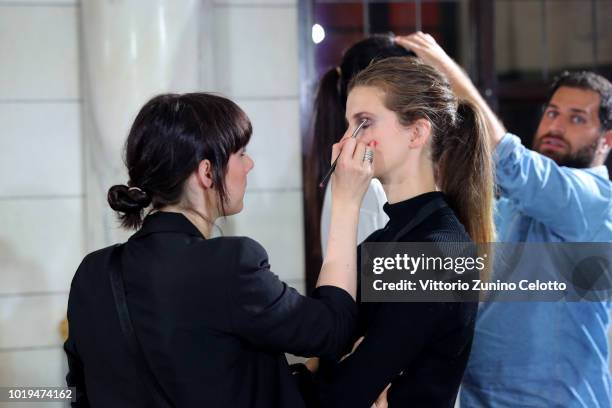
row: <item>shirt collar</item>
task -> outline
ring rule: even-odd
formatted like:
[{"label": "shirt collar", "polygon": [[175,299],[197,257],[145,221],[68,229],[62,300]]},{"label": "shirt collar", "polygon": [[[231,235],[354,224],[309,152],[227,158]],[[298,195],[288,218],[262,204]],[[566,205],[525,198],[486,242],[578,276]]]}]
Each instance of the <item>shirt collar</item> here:
[{"label": "shirt collar", "polygon": [[609,179],[609,173],[607,168],[604,164],[599,166],[583,169],[595,175],[602,177],[606,179]]},{"label": "shirt collar", "polygon": [[445,202],[443,193],[438,191],[429,192],[413,197],[409,199],[392,204],[388,203],[384,204],[383,209],[389,217],[392,224],[401,223],[403,224],[410,221],[417,213],[419,209],[430,202],[438,200]]},{"label": "shirt collar", "polygon": [[201,238],[205,238],[195,225],[190,222],[182,213],[159,211],[145,217],[141,229],[134,234],[130,239],[134,239],[142,237],[149,234],[161,232],[175,232],[182,233]]}]

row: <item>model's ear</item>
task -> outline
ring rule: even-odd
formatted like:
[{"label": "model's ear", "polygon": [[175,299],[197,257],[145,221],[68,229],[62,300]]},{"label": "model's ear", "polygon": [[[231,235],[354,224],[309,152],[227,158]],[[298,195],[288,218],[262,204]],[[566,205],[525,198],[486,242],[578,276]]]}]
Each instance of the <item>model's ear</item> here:
[{"label": "model's ear", "polygon": [[427,144],[431,136],[432,125],[430,121],[422,118],[418,119],[410,125],[411,132],[410,136],[410,148],[416,148],[421,147]]},{"label": "model's ear", "polygon": [[605,153],[607,154],[610,150],[612,147],[612,129],[610,129],[605,132],[603,136],[603,144],[606,149]]},{"label": "model's ear", "polygon": [[196,175],[199,183],[205,188],[213,188],[214,184],[212,173],[212,166],[209,160],[207,159],[201,161],[197,169]]}]

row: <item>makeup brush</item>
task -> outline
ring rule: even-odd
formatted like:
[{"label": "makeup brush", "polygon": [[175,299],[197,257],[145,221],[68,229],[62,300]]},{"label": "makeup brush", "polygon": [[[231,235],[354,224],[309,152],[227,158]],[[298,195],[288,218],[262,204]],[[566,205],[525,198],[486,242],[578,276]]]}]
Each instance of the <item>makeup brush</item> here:
[{"label": "makeup brush", "polygon": [[[319,188],[323,188],[333,172],[335,170],[339,155],[338,155],[332,164],[329,170],[323,178],[319,185]],[[350,138],[356,138],[358,134],[362,128],[367,122],[369,120],[365,119],[364,118],[352,134]]]}]

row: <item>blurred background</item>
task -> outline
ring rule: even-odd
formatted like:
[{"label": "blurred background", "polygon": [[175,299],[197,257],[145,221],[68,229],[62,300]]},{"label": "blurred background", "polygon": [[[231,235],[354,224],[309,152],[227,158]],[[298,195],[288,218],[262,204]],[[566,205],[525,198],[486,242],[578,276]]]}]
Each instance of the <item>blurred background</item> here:
[{"label": "blurred background", "polygon": [[64,319],[70,281],[82,257],[88,252],[126,239],[129,234],[118,229],[114,215],[105,202],[109,186],[127,181],[121,160],[122,146],[135,113],[150,97],[163,92],[214,91],[232,98],[252,119],[254,134],[248,149],[256,164],[250,176],[243,213],[219,223],[224,235],[247,235],[259,240],[269,253],[272,268],[281,278],[305,293],[314,283],[321,263],[312,252],[308,227],[313,223],[304,216],[302,157],[310,141],[312,99],[321,73],[338,64],[343,50],[368,34],[391,32],[405,34],[418,30],[431,33],[468,72],[510,129],[530,145],[551,79],[564,69],[590,69],[612,78],[612,0],[419,0],[407,1],[253,0],[0,0],[0,385],[63,385],[66,372],[61,324]]}]

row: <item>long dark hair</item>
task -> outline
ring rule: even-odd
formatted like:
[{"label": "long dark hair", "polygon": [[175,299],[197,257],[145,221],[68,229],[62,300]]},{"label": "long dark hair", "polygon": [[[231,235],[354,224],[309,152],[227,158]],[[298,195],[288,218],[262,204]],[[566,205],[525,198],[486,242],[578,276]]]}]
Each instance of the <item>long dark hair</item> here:
[{"label": "long dark hair", "polygon": [[169,205],[176,204],[181,200],[184,182],[197,168],[200,162],[206,159],[210,161],[214,188],[219,198],[219,213],[224,214],[227,201],[227,193],[224,180],[230,155],[236,152],[249,142],[252,132],[252,128],[249,118],[234,102],[223,97],[205,93],[190,93],[186,94],[165,94],[157,96],[146,103],[139,112],[132,126],[125,144],[125,162],[129,177],[128,185],[115,185],[108,190],[108,203],[118,213],[122,227],[131,229],[138,228],[142,223],[145,208],[157,209]]},{"label": "long dark hair", "polygon": [[351,83],[349,89],[359,86],[372,86],[384,91],[384,106],[397,114],[400,124],[407,126],[419,119],[426,119],[432,124],[431,158],[434,165],[437,185],[445,193],[450,204],[472,239],[478,243],[489,243],[495,241],[495,230],[493,220],[494,179],[492,159],[483,115],[473,104],[463,101],[458,101],[447,80],[439,71],[416,58],[389,58],[375,63],[357,75]]},{"label": "long dark hair", "polygon": [[330,160],[332,145],[338,141],[346,129],[345,113],[348,84],[355,75],[376,60],[392,57],[410,56],[415,55],[394,42],[394,35],[374,35],[356,43],[346,50],[339,66],[331,68],[325,73],[320,81],[314,105],[314,125],[307,144],[304,167],[305,224],[307,255],[307,269],[319,272],[321,262],[320,221],[324,194],[324,190],[318,187],[320,180],[330,167]]}]

